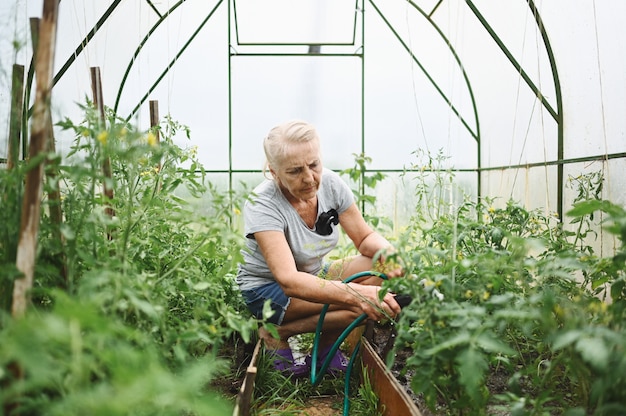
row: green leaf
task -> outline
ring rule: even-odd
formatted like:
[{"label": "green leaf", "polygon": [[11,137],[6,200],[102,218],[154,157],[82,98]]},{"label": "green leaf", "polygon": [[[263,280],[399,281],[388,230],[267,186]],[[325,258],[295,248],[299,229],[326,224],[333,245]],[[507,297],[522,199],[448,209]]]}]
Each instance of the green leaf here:
[{"label": "green leaf", "polygon": [[441,343],[435,347],[427,349],[427,350],[423,352],[427,355],[434,355],[444,350],[452,348],[459,345],[469,344],[471,338],[468,332],[464,331],[464,332],[459,333],[454,336],[446,341]]},{"label": "green leaf", "polygon": [[577,217],[588,215],[602,208],[604,201],[592,199],[594,200],[588,200],[584,201],[574,204],[574,207],[566,213],[568,216]]},{"label": "green leaf", "polygon": [[475,341],[477,345],[483,349],[488,352],[498,353],[506,355],[514,355],[515,351],[506,344],[491,336],[485,333],[483,333],[477,337]]},{"label": "green leaf", "polygon": [[473,400],[477,404],[481,402],[481,387],[483,383],[484,374],[488,367],[487,363],[483,355],[474,348],[470,347],[459,354],[456,359],[458,365],[459,377],[459,381],[464,387],[467,393]]},{"label": "green leaf", "polygon": [[209,282],[203,281],[204,282],[199,282],[193,285],[193,289],[195,290],[202,291],[208,289],[210,286]]},{"label": "green leaf", "polygon": [[595,289],[602,285],[606,283],[610,280],[608,276],[603,276],[602,278],[596,279],[593,280],[591,286],[592,289]]},{"label": "green leaf", "polygon": [[602,338],[592,338],[586,337],[578,340],[575,348],[581,355],[585,361],[589,363],[598,370],[603,371],[607,369],[609,362],[609,350]]},{"label": "green leaf", "polygon": [[553,350],[557,351],[566,347],[573,343],[581,337],[581,332],[577,330],[572,330],[561,334],[557,336],[555,340],[552,345]]},{"label": "green leaf", "polygon": [[587,413],[585,409],[580,407],[576,407],[576,408],[567,409],[563,415],[564,416],[585,416]]}]

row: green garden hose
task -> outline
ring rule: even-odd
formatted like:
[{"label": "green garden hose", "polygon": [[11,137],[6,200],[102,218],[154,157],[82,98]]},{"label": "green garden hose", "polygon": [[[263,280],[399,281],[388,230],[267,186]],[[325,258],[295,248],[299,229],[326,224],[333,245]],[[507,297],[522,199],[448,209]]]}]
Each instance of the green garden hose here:
[{"label": "green garden hose", "polygon": [[[360,325],[367,318],[367,314],[364,313],[355,319],[340,335],[331,347],[318,373],[317,370],[317,362],[319,345],[324,319],[330,304],[325,304],[321,311],[316,330],[312,350],[311,383],[315,386],[320,382],[337,350],[353,329]],[[344,385],[344,400],[343,415],[348,416],[350,403],[349,400],[349,385],[354,361],[360,347],[360,340],[356,345],[352,354],[346,370]],[[342,281],[347,284],[358,278],[366,276],[376,276],[387,281],[387,276],[383,273],[372,271],[365,271],[354,274]]]}]

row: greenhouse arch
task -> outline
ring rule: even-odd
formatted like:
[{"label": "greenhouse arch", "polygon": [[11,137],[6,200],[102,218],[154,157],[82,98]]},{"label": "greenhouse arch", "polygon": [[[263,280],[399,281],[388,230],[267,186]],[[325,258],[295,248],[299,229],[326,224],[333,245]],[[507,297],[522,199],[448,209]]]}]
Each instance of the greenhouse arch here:
[{"label": "greenhouse arch", "polygon": [[[624,0],[101,0],[11,0],[0,3],[0,177],[0,405],[2,414],[135,414],[244,416],[290,412],[335,415],[343,398],[343,414],[439,414],[546,413],[626,414],[626,328],[626,33],[623,29]],[[273,127],[289,120],[293,142]]]},{"label": "greenhouse arch", "polygon": [[[446,103],[450,111],[454,114],[477,141],[476,165],[468,168],[462,166],[458,169],[475,169],[479,172],[498,171],[508,168],[512,170],[535,166],[554,165],[557,169],[557,197],[556,210],[562,218],[563,212],[563,193],[564,181],[563,166],[568,160],[573,163],[580,162],[580,158],[572,158],[564,159],[561,90],[556,64],[549,41],[548,33],[540,15],[540,11],[532,0],[524,2],[536,26],[536,30],[545,49],[553,82],[554,99],[556,105],[552,106],[544,93],[516,58],[514,54],[480,10],[481,5],[470,0],[456,7],[466,7],[480,24],[517,72],[557,125],[557,129],[554,140],[558,143],[555,157],[549,160],[528,160],[524,163],[488,165],[481,161],[480,150],[479,109],[475,103],[469,77],[464,69],[464,65],[451,42],[437,25],[435,19],[438,14],[450,13],[445,2],[405,2],[431,25],[449,49],[458,66],[469,93],[473,114],[471,114],[475,131],[470,128],[463,115],[456,108],[452,97],[430,76],[428,67],[422,65],[418,55],[423,51],[411,51],[409,35],[399,33],[396,29],[397,21],[391,22],[386,13],[376,2],[366,2],[361,6],[360,2],[340,2],[343,6],[321,6],[327,8],[326,13],[333,12],[332,7],[337,7],[345,14],[346,4],[354,7],[353,19],[345,21],[352,26],[353,35],[350,46],[354,46],[354,42],[361,42],[361,47],[347,54],[354,53],[366,62],[368,58],[365,32],[368,27],[362,16],[367,7],[373,14],[369,19],[377,18],[384,22],[388,30],[392,32],[399,43]],[[134,116],[167,75],[168,71],[173,70],[181,56],[186,50],[210,20],[228,19],[228,32],[233,33],[235,37],[229,37],[229,61],[239,56],[245,56],[246,52],[236,51],[239,40],[238,26],[244,26],[237,19],[237,2],[216,1],[205,14],[204,19],[197,24],[194,31],[175,53],[169,52],[173,56],[164,66],[162,71],[136,100],[134,105],[128,114],[129,118]],[[130,58],[124,74],[120,81],[112,108],[118,111],[122,94],[133,65],[139,65],[137,58],[152,36],[167,19],[175,19],[176,9],[189,6],[193,1],[181,0],[165,8],[161,5],[157,6],[150,1],[146,2],[150,9],[158,18],[140,41],[135,51]],[[110,3],[56,73],[54,80],[56,84],[76,61],[97,35],[100,30],[114,24],[116,10],[124,3],[118,0]],[[290,48],[309,45],[306,41],[292,42],[287,41],[280,43],[268,43],[244,42],[244,47],[255,45],[257,49],[262,46]],[[606,155],[597,155],[589,156],[589,160],[619,158],[621,153],[610,153]],[[361,89],[367,88],[365,79],[366,63],[359,67],[363,79]],[[360,152],[365,151],[365,128],[361,126],[361,139]],[[239,1],[240,14],[245,14],[245,8],[250,6],[244,1]],[[476,180],[477,195],[482,194],[480,174]],[[295,52],[286,52],[295,56],[309,54],[299,50]],[[229,10],[220,16],[215,16],[219,8]],[[280,2],[268,2],[269,7],[280,7]],[[316,45],[333,47],[335,42],[327,42]],[[361,118],[365,118],[365,109],[366,103],[362,103]],[[235,146],[229,132],[229,147]],[[361,90],[361,101],[366,101],[365,92]],[[32,79],[33,67],[29,66],[29,79]],[[233,169],[229,167],[227,170],[241,171],[254,169]],[[229,101],[238,99],[229,93]],[[229,76],[229,82],[238,82]],[[384,170],[395,170],[385,166]],[[272,51],[261,54],[271,55]]]}]

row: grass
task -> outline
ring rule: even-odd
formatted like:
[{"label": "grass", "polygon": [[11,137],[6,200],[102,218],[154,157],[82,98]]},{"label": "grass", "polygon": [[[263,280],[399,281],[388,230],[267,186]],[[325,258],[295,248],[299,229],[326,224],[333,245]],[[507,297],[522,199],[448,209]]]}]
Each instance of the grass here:
[{"label": "grass", "polygon": [[[310,407],[312,403],[323,403],[316,407],[316,414],[320,414],[321,408],[332,402],[332,408],[327,410],[329,415],[342,415],[344,399],[344,378],[336,378],[326,375],[318,385],[312,385],[309,378],[299,378],[287,377],[272,368],[271,359],[265,354],[261,352],[257,364],[257,374],[253,399],[251,407],[251,415],[278,416],[302,415],[307,413],[306,409]],[[371,388],[369,378],[365,375],[361,384],[357,372],[353,372],[350,382],[350,414],[358,414],[377,415],[378,398]]]}]

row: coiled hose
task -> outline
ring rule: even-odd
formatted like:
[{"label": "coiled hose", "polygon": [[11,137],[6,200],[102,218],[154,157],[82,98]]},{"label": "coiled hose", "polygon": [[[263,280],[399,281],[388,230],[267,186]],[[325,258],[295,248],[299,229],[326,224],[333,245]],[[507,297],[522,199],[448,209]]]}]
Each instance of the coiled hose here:
[{"label": "coiled hose", "polygon": [[[317,367],[319,344],[325,316],[330,304],[325,304],[322,308],[316,329],[312,350],[311,382],[314,386],[320,383],[334,355],[351,331],[361,324],[367,318],[367,314],[364,313],[355,319],[339,336],[332,346],[318,372]],[[349,396],[349,385],[354,361],[360,348],[361,343],[360,339],[355,346],[346,370],[344,385],[344,396],[343,415],[348,416],[350,407]],[[376,276],[387,281],[387,276],[383,273],[372,271],[365,271],[354,274],[343,280],[343,283],[347,284],[358,278],[366,276]]]}]

